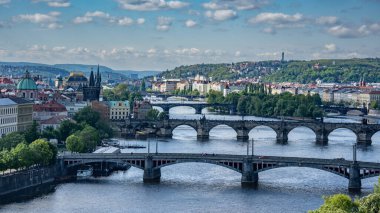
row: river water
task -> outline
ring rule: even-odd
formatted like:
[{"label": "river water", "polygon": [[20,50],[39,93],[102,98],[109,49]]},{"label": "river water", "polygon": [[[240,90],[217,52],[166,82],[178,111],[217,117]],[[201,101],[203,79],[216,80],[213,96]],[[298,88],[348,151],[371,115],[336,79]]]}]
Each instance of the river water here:
[{"label": "river water", "polygon": [[[337,193],[347,193],[348,180],[339,176],[323,171],[307,168],[279,168],[259,173],[259,189],[243,189],[240,185],[240,174],[226,168],[214,165],[198,163],[184,163],[161,168],[161,184],[144,184],[142,180],[143,171],[133,168],[125,172],[119,172],[107,177],[95,178],[85,181],[61,184],[57,186],[54,192],[26,201],[0,206],[0,212],[138,212],[273,212],[304,212],[308,210],[318,208],[323,202],[322,196]],[[315,134],[309,129],[300,127],[289,133],[289,143],[285,145],[276,144],[274,131],[266,127],[259,127],[252,130],[249,135],[255,140],[254,151],[256,155],[269,155],[307,157],[352,159],[352,145],[357,138],[350,130],[338,129],[329,135],[329,144],[325,146],[315,145]],[[158,145],[158,152],[218,153],[246,154],[246,143],[236,141],[236,132],[227,126],[216,126],[210,133],[210,140],[203,142],[197,141],[195,129],[185,126],[180,126],[174,130],[173,138],[167,140],[157,139],[150,139],[151,151],[155,153],[156,141]],[[358,150],[358,160],[380,162],[380,132],[373,136],[373,146]],[[171,109],[171,117],[184,118],[194,118],[200,115],[191,115],[194,110],[184,107]],[[377,181],[377,177],[362,180],[362,195],[366,195],[373,190],[373,186]],[[207,114],[208,119],[242,119],[237,116],[220,116]],[[124,140],[123,144],[142,144],[147,146],[148,141]],[[350,119],[326,119],[332,122],[357,122]],[[147,152],[147,149],[126,149],[122,152]],[[246,117],[243,119],[262,119],[253,117]]]}]

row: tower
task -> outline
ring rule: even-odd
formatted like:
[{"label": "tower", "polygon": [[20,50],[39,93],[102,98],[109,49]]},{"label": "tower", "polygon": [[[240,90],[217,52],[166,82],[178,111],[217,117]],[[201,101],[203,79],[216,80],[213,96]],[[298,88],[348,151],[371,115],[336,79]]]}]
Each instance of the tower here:
[{"label": "tower", "polygon": [[281,62],[284,62],[284,52],[282,52],[282,55]]},{"label": "tower", "polygon": [[94,75],[93,69],[91,68],[89,83],[88,85],[83,85],[82,89],[83,91],[83,101],[88,101],[99,100],[101,88],[101,77],[99,68],[99,64],[98,67],[97,72],[95,76]]}]

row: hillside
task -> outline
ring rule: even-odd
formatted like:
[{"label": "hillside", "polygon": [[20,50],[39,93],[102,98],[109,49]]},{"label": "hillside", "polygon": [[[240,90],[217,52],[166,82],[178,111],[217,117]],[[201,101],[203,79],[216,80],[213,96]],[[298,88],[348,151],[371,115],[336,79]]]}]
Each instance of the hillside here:
[{"label": "hillside", "polygon": [[212,80],[234,80],[247,77],[252,78],[261,76],[264,81],[269,82],[285,82],[290,81],[294,82],[307,83],[313,82],[318,78],[325,82],[348,82],[359,81],[364,75],[366,82],[380,82],[380,59],[376,58],[374,59],[326,59],[307,61],[286,61],[282,63],[279,61],[242,62],[227,64],[201,64],[186,66],[181,66],[169,71],[164,72],[158,75],[168,78],[180,78],[193,77],[197,74],[199,74],[214,78]]},{"label": "hillside", "polygon": [[[53,78],[59,75],[64,76],[68,76],[71,71],[78,71],[83,72],[88,76],[92,67],[95,72],[98,65],[73,64],[58,64],[52,65],[36,63],[22,62],[0,62],[0,75],[5,76],[22,76],[25,72],[25,70],[29,70],[33,75],[41,75],[45,77],[49,77]],[[109,78],[114,79],[124,79],[128,78],[133,74],[137,74],[140,79],[146,76],[155,75],[159,73],[158,71],[134,71],[130,70],[126,71],[114,70],[108,67],[104,66],[100,66],[100,70],[104,80]]]}]

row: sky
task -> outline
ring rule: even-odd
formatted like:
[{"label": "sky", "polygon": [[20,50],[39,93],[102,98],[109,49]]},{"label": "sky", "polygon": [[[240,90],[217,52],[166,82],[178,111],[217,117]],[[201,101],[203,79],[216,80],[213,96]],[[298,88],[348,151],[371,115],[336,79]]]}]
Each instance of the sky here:
[{"label": "sky", "polygon": [[349,58],[380,57],[380,0],[195,0],[191,1],[187,0],[0,0],[0,61],[31,62],[51,64],[64,63],[99,64],[120,70],[167,70],[178,66],[202,63],[227,63],[243,61],[255,61],[280,59],[283,51],[287,60],[306,60],[326,58]]}]

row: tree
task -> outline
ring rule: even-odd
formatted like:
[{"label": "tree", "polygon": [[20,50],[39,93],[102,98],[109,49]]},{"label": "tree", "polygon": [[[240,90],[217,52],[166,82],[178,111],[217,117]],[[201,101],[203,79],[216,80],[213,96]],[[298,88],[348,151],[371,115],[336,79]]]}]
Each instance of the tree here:
[{"label": "tree", "polygon": [[108,123],[102,120],[99,120],[96,124],[96,129],[98,130],[100,138],[102,139],[109,138],[113,137],[113,130]]},{"label": "tree", "polygon": [[374,193],[360,199],[359,204],[359,213],[379,213],[380,211],[380,194],[378,193]]},{"label": "tree", "polygon": [[90,107],[88,106],[89,107],[85,107],[79,111],[74,115],[74,120],[78,123],[85,123],[91,126],[95,127],[96,124],[100,118],[100,116],[99,112],[95,111]]},{"label": "tree", "polygon": [[158,118],[158,116],[160,112],[156,109],[150,109],[147,114],[147,119],[150,120],[157,120]]},{"label": "tree", "polygon": [[145,92],[146,90],[146,85],[144,79],[143,79],[141,83],[140,90],[141,92]]},{"label": "tree", "polygon": [[73,122],[69,120],[66,120],[62,121],[58,129],[58,132],[60,137],[60,141],[65,141],[67,137],[76,132],[82,129],[82,127],[76,123]]},{"label": "tree", "polygon": [[360,205],[356,202],[352,201],[352,200],[348,195],[342,194],[335,194],[337,195],[328,196],[324,197],[324,204],[318,209],[313,211],[309,211],[309,213],[331,213],[335,212],[342,213],[349,213],[358,212],[359,206]]},{"label": "tree", "polygon": [[84,142],[76,135],[74,134],[67,137],[66,142],[66,147],[69,151],[73,152],[77,152],[81,153],[85,152],[85,146]]},{"label": "tree", "polygon": [[36,121],[35,122],[34,120],[32,125],[24,134],[25,139],[28,144],[29,144],[36,140],[40,137],[40,135],[38,131],[38,125]]},{"label": "tree", "polygon": [[6,160],[6,156],[8,151],[7,150],[3,150],[1,151],[0,152],[0,171],[4,171],[3,172],[8,169],[8,166]]},{"label": "tree", "polygon": [[83,130],[78,133],[78,136],[85,146],[84,151],[87,152],[92,152],[100,142],[100,137],[98,131],[94,128],[88,125],[83,129]]},{"label": "tree", "polygon": [[54,139],[58,139],[59,137],[59,132],[52,127],[50,126],[46,128],[45,128],[42,133],[41,136],[42,138],[46,138],[47,140]]},{"label": "tree", "polygon": [[371,109],[379,109],[379,106],[377,101],[371,101],[370,106]]},{"label": "tree", "polygon": [[36,164],[40,164],[45,166],[49,164],[53,158],[54,153],[53,152],[50,148],[49,143],[45,140],[41,139],[37,139],[30,144],[29,147],[32,153],[34,162]]},{"label": "tree", "polygon": [[0,150],[5,149],[9,150],[12,148],[16,147],[18,143],[19,144],[25,142],[26,142],[24,136],[19,132],[14,132],[7,134],[7,135],[0,139]]},{"label": "tree", "polygon": [[33,163],[33,156],[29,147],[25,143],[21,143],[11,150],[12,154],[13,155],[15,159],[14,166],[16,166],[15,169],[27,167],[31,166]]}]

